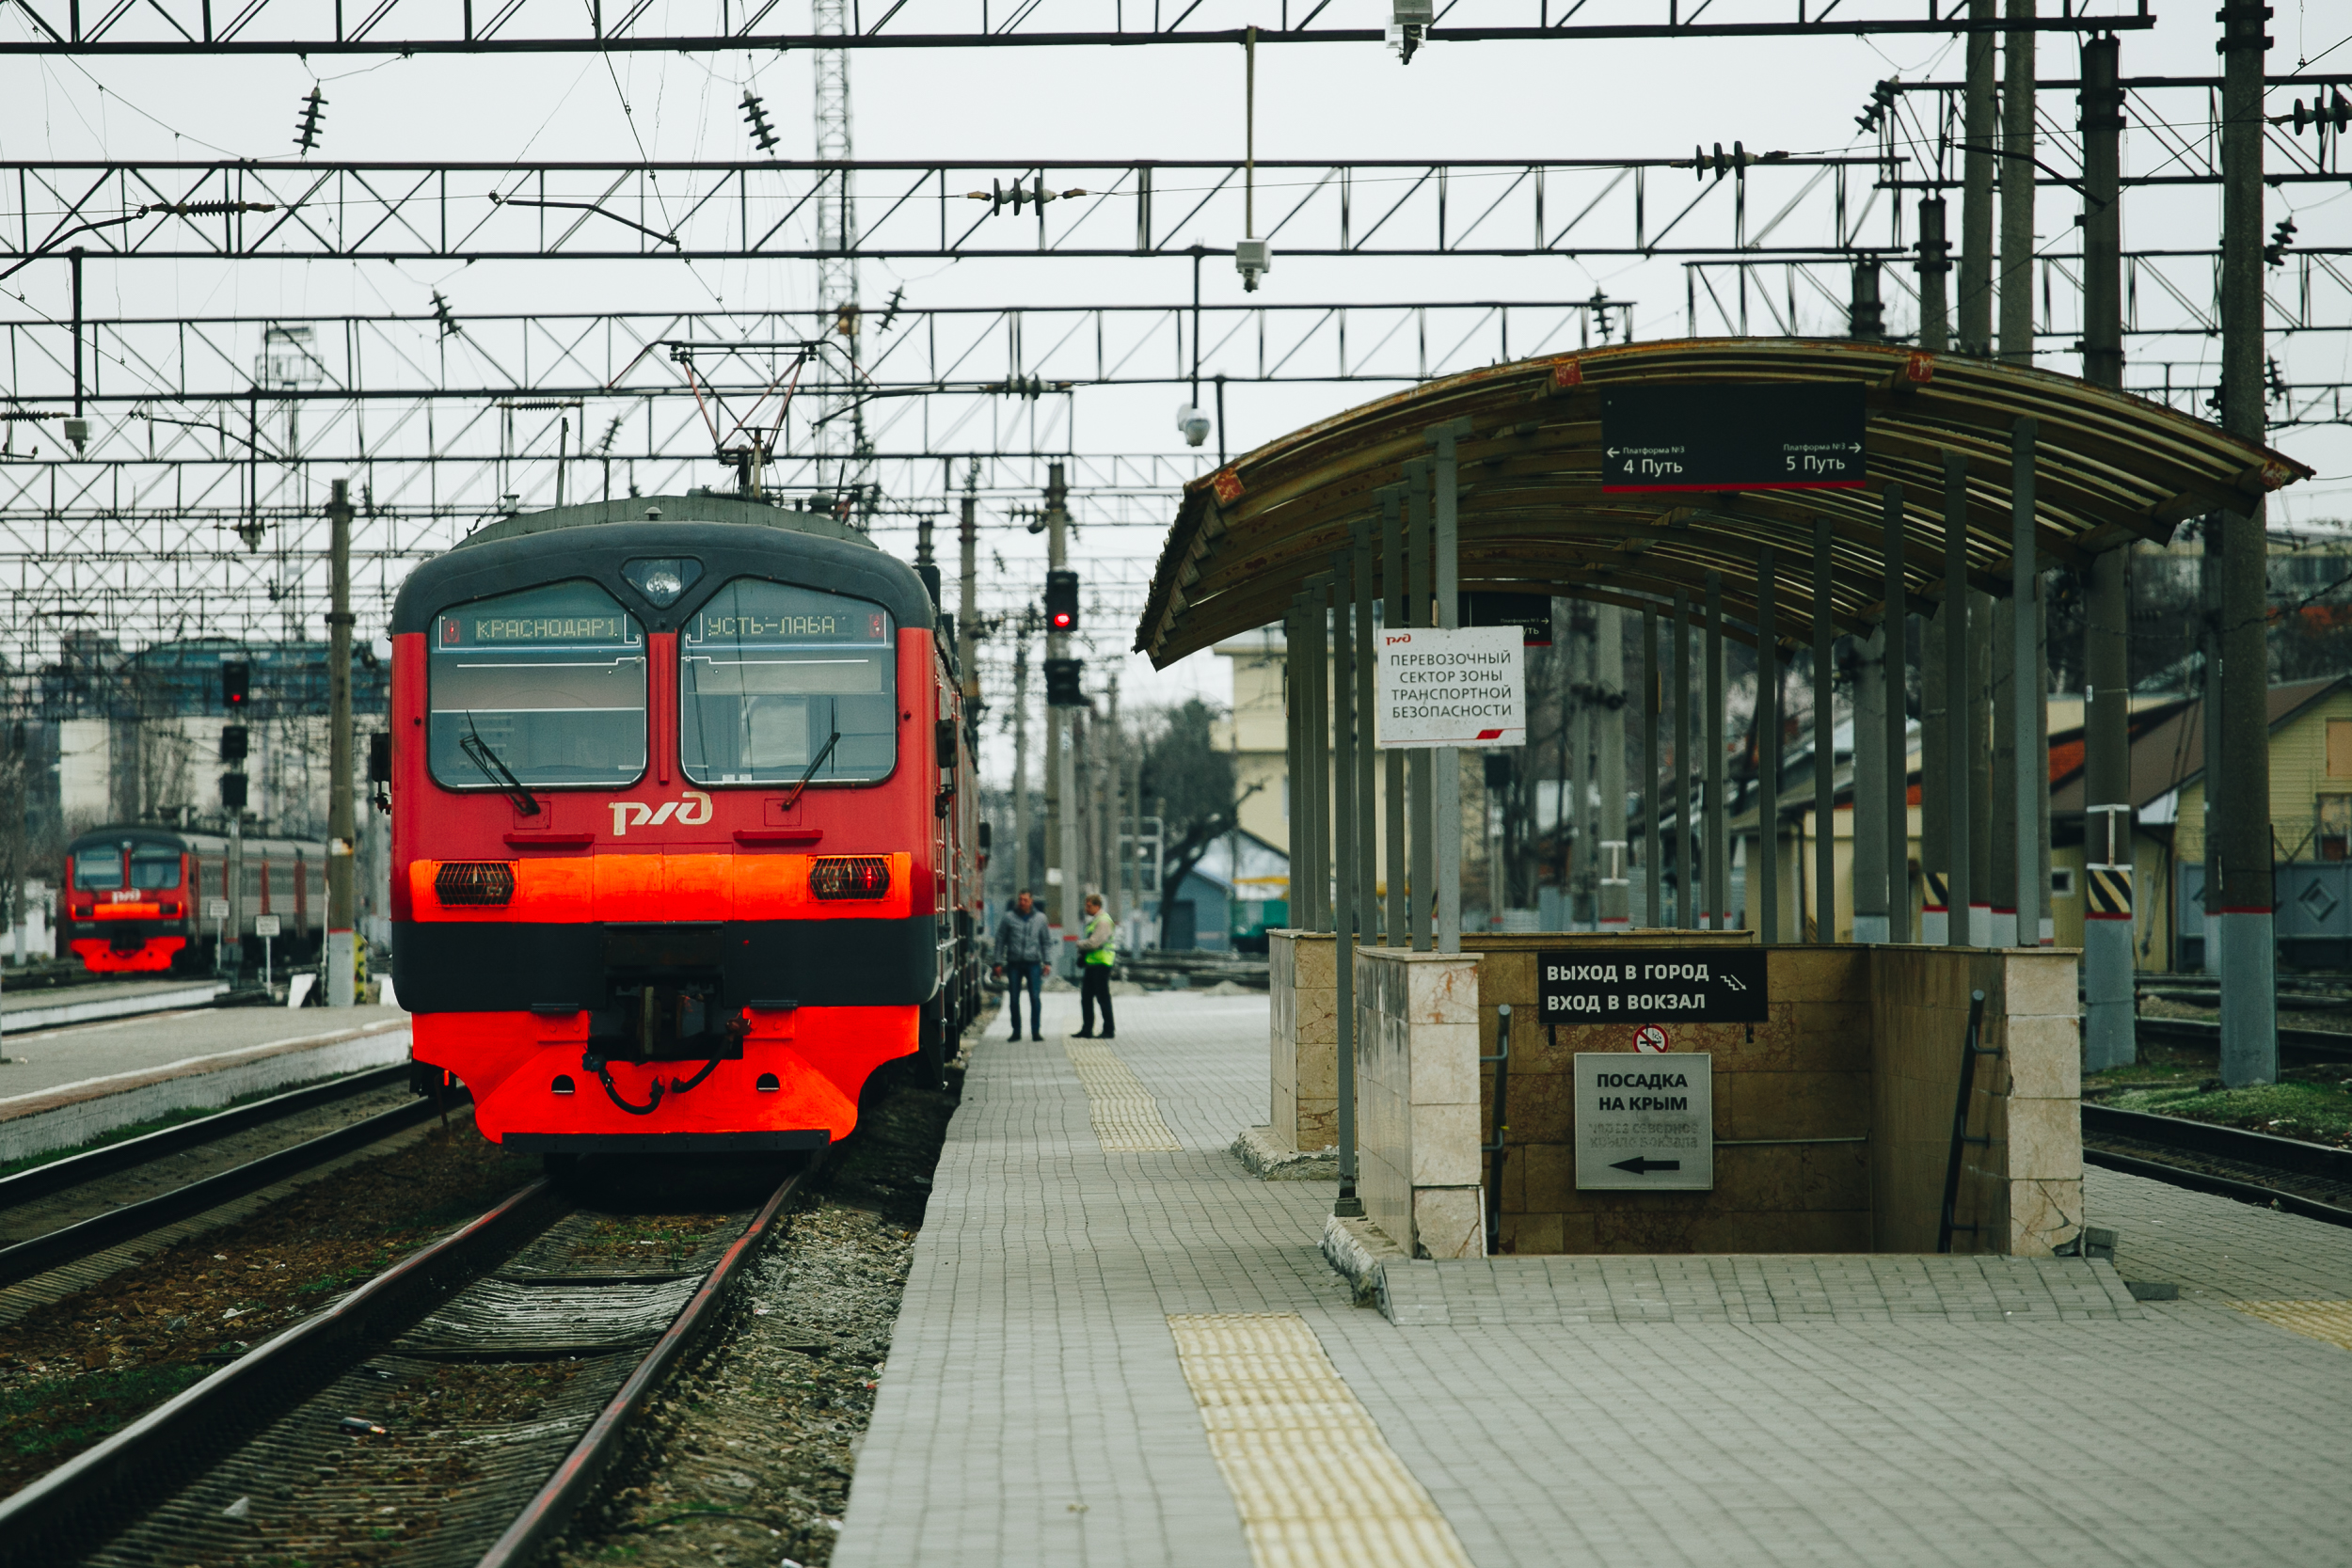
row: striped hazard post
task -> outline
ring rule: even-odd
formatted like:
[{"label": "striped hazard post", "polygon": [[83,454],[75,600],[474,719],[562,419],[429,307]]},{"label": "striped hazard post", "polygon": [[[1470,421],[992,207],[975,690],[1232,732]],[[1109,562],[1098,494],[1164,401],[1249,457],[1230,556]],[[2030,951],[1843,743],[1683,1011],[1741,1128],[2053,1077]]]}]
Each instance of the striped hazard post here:
[{"label": "striped hazard post", "polygon": [[2089,879],[2086,919],[2131,921],[2134,915],[2132,894],[2132,868],[2124,865],[2092,865],[2088,868]]},{"label": "striped hazard post", "polygon": [[1944,945],[1949,941],[1948,904],[1949,875],[1945,872],[1922,868],[1923,887],[1921,941],[1931,945]]}]

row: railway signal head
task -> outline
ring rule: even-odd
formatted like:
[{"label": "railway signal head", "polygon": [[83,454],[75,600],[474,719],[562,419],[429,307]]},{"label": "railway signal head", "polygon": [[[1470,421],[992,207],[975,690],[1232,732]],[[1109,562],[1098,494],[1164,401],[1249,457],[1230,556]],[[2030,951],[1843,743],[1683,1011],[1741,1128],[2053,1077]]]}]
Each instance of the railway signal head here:
[{"label": "railway signal head", "polygon": [[1045,663],[1048,707],[1084,707],[1089,705],[1081,689],[1083,661],[1073,658],[1048,659]]},{"label": "railway signal head", "polygon": [[221,801],[224,809],[232,813],[244,811],[247,803],[247,776],[241,772],[231,772],[221,775]]},{"label": "railway signal head", "polygon": [[232,714],[244,711],[247,703],[250,674],[249,663],[246,661],[224,661],[221,666],[223,686],[223,700],[225,708]]},{"label": "railway signal head", "polygon": [[1045,598],[1048,630],[1057,634],[1073,632],[1078,628],[1079,604],[1079,577],[1075,571],[1057,569],[1047,573]]},{"label": "railway signal head", "polygon": [[243,724],[230,724],[224,727],[221,733],[219,753],[221,761],[228,762],[243,762],[248,757],[248,729]]}]

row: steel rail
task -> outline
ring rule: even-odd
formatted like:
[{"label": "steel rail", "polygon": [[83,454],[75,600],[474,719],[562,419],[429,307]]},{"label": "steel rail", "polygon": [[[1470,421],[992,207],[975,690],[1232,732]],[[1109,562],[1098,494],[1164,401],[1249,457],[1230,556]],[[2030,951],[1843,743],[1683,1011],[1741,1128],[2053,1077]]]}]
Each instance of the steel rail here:
[{"label": "steel rail", "polygon": [[547,1226],[562,1209],[551,1185],[543,1180],[527,1186],[484,1215],[377,1275],[333,1305],[259,1346],[99,1444],[0,1503],[0,1568],[70,1561],[151,1499],[173,1489],[292,1407],[350,1359],[355,1348],[389,1340]]},{"label": "steel rail", "polygon": [[774,1230],[776,1218],[816,1164],[812,1163],[786,1180],[705,1279],[703,1285],[596,1418],[558,1469],[477,1563],[477,1568],[527,1568],[560,1539],[568,1523],[595,1491],[619,1453],[625,1435],[673,1370],[724,1316],[730,1298]]},{"label": "steel rail", "polygon": [[2085,1163],[2352,1227],[2352,1208],[2328,1203],[2287,1189],[2096,1147],[2088,1141],[2094,1132],[2126,1139],[2191,1156],[2204,1156],[2277,1172],[2282,1177],[2304,1176],[2352,1187],[2352,1151],[2181,1118],[2085,1103],[2081,1107]]},{"label": "steel rail", "polygon": [[435,1101],[423,1098],[165,1193],[0,1249],[0,1285],[12,1284],[77,1260],[256,1191],[416,1125],[437,1114]]},{"label": "steel rail", "polygon": [[399,1063],[369,1069],[239,1106],[138,1137],[71,1155],[0,1180],[0,1211],[214,1140],[227,1134],[278,1120],[298,1112],[394,1085],[411,1074],[410,1064]]}]

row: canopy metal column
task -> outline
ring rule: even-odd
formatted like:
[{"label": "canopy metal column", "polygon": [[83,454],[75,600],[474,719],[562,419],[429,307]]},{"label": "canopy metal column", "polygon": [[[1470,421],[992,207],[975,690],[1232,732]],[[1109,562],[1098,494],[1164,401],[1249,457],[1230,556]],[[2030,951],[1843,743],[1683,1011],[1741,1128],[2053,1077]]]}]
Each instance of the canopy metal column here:
[{"label": "canopy metal column", "polygon": [[1757,665],[1755,728],[1758,738],[1757,800],[1757,832],[1749,870],[1750,906],[1761,943],[1772,944],[1781,941],[1782,897],[1779,887],[1779,783],[1782,761],[1782,721],[1779,700],[1781,673],[1777,628],[1774,553],[1768,546],[1759,551],[1756,592]]},{"label": "canopy metal column", "polygon": [[1643,611],[1642,639],[1644,660],[1644,722],[1643,800],[1645,822],[1645,903],[1640,924],[1653,928],[1662,926],[1662,834],[1660,812],[1663,796],[1661,759],[1660,753],[1660,705],[1663,694],[1656,610],[1645,605]]},{"label": "canopy metal column", "polygon": [[1353,526],[1351,543],[1351,666],[1353,679],[1355,819],[1348,829],[1354,846],[1359,939],[1378,946],[1381,927],[1377,872],[1378,819],[1375,811],[1378,796],[1375,782],[1374,711],[1375,695],[1374,570],[1373,527],[1370,518],[1359,518]]},{"label": "canopy metal column", "polygon": [[[1390,946],[1407,946],[1407,904],[1406,749],[1389,747],[1382,755],[1386,783],[1384,865],[1388,881],[1386,941]],[[1405,569],[1405,545],[1402,512],[1405,485],[1382,485],[1374,493],[1381,510],[1381,539],[1383,611],[1387,625],[1393,627],[1410,625]]]},{"label": "canopy metal column", "polygon": [[1814,885],[1815,940],[1823,943],[1836,941],[1834,705],[1832,526],[1826,515],[1815,519],[1815,547],[1811,616],[1812,626],[1813,738]]},{"label": "canopy metal column", "polygon": [[1675,732],[1670,804],[1676,818],[1676,927],[1691,930],[1701,925],[1699,886],[1696,872],[1696,835],[1693,823],[1692,765],[1694,749],[1691,689],[1689,606],[1686,593],[1677,589],[1673,601],[1670,664]]},{"label": "canopy metal column", "polygon": [[2016,900],[2014,943],[2037,948],[2041,942],[2042,909],[2046,891],[2040,826],[2048,793],[2047,750],[2041,735],[2040,706],[2042,623],[2034,522],[2036,420],[2022,418],[2013,426],[2011,458],[2012,595],[2010,690],[2011,694]]},{"label": "canopy metal column", "polygon": [[[1416,951],[1431,951],[1433,895],[1437,882],[1435,836],[1438,818],[1433,798],[1435,780],[1432,752],[1415,747],[1407,758],[1409,817],[1411,828],[1408,926],[1411,946]],[[1431,625],[1433,551],[1428,463],[1416,457],[1401,464],[1407,493],[1410,530],[1407,543],[1409,598],[1406,626],[1418,628]]]},{"label": "canopy metal column", "polygon": [[1850,878],[1852,896],[1851,939],[1858,943],[1884,943],[1887,934],[1887,873],[1883,817],[1886,701],[1883,669],[1884,626],[1866,637],[1853,639],[1854,663],[1850,791]]},{"label": "canopy metal column", "polygon": [[[1459,626],[1457,438],[1469,433],[1469,420],[1445,423],[1426,432],[1425,438],[1437,451],[1432,468],[1434,498],[1434,583],[1438,626],[1454,630]],[[1460,885],[1462,843],[1459,751],[1450,747],[1436,749],[1433,761],[1437,775],[1433,797],[1438,827],[1437,837],[1438,952],[1459,953],[1461,930]]]},{"label": "canopy metal column", "polygon": [[1708,894],[1706,903],[1714,929],[1730,928],[1733,925],[1729,889],[1728,815],[1725,792],[1725,689],[1722,576],[1711,568],[1705,574],[1706,626],[1704,728],[1706,738],[1706,799],[1704,863]]},{"label": "canopy metal column", "polygon": [[1908,689],[1908,623],[1904,564],[1904,494],[1900,483],[1889,483],[1883,494],[1883,550],[1885,612],[1883,672],[1884,692],[1886,761],[1884,770],[1888,942],[1900,943],[1912,941],[1911,913],[1907,693]]},{"label": "canopy metal column", "polygon": [[1354,613],[1359,597],[1349,551],[1333,553],[1327,589],[1332,628],[1332,711],[1333,811],[1337,903],[1333,926],[1336,1023],[1337,1132],[1340,1151],[1339,1189],[1333,1213],[1353,1218],[1364,1213],[1357,1190],[1355,1059],[1354,950],[1365,890],[1359,885],[1357,844],[1364,830],[1357,800],[1357,724],[1356,641],[1353,635]]},{"label": "canopy metal column", "polygon": [[1627,811],[1626,731],[1626,689],[1624,667],[1624,611],[1615,605],[1603,605],[1597,611],[1595,662],[1597,801],[1595,808],[1600,861],[1597,900],[1597,925],[1603,931],[1623,931],[1630,927],[1631,858]]}]

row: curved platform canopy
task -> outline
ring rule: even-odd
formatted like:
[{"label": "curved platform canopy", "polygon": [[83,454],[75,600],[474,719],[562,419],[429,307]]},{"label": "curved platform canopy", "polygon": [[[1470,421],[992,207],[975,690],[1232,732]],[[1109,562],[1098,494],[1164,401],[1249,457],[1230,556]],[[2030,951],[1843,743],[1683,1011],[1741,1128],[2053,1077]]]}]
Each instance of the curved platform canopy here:
[{"label": "curved platform canopy", "polygon": [[[2006,594],[2010,576],[2010,435],[2020,419],[2035,420],[2036,531],[2040,568],[2078,567],[2095,553],[2140,540],[2166,542],[2182,520],[2220,510],[2245,514],[2259,498],[2312,471],[2282,454],[2145,400],[2058,373],[1882,344],[1831,340],[1664,340],[1512,363],[1459,374],[1342,414],[1273,442],[1189,484],[1153,577],[1134,646],[1159,666],[1281,618],[1292,597],[1347,546],[1355,522],[1379,514],[1375,490],[1400,482],[1405,463],[1431,455],[1428,432],[1459,420],[1457,568],[1461,589],[1553,594],[1639,609],[1669,607],[1677,589],[1698,600],[1708,570],[1721,573],[1728,634],[1752,641],[1760,549],[1774,551],[1775,631],[1784,647],[1811,640],[1816,519],[1827,519],[1833,535],[1830,617],[1837,631],[1865,632],[1882,618],[1886,589],[1882,539],[1888,484],[1901,484],[1906,610],[1932,615],[1945,594],[1945,453],[1960,452],[1967,462],[1966,551],[1972,587]],[[1617,388],[1855,382],[1864,388],[1867,480],[1863,488],[1604,494],[1601,485],[1601,396]]]}]

